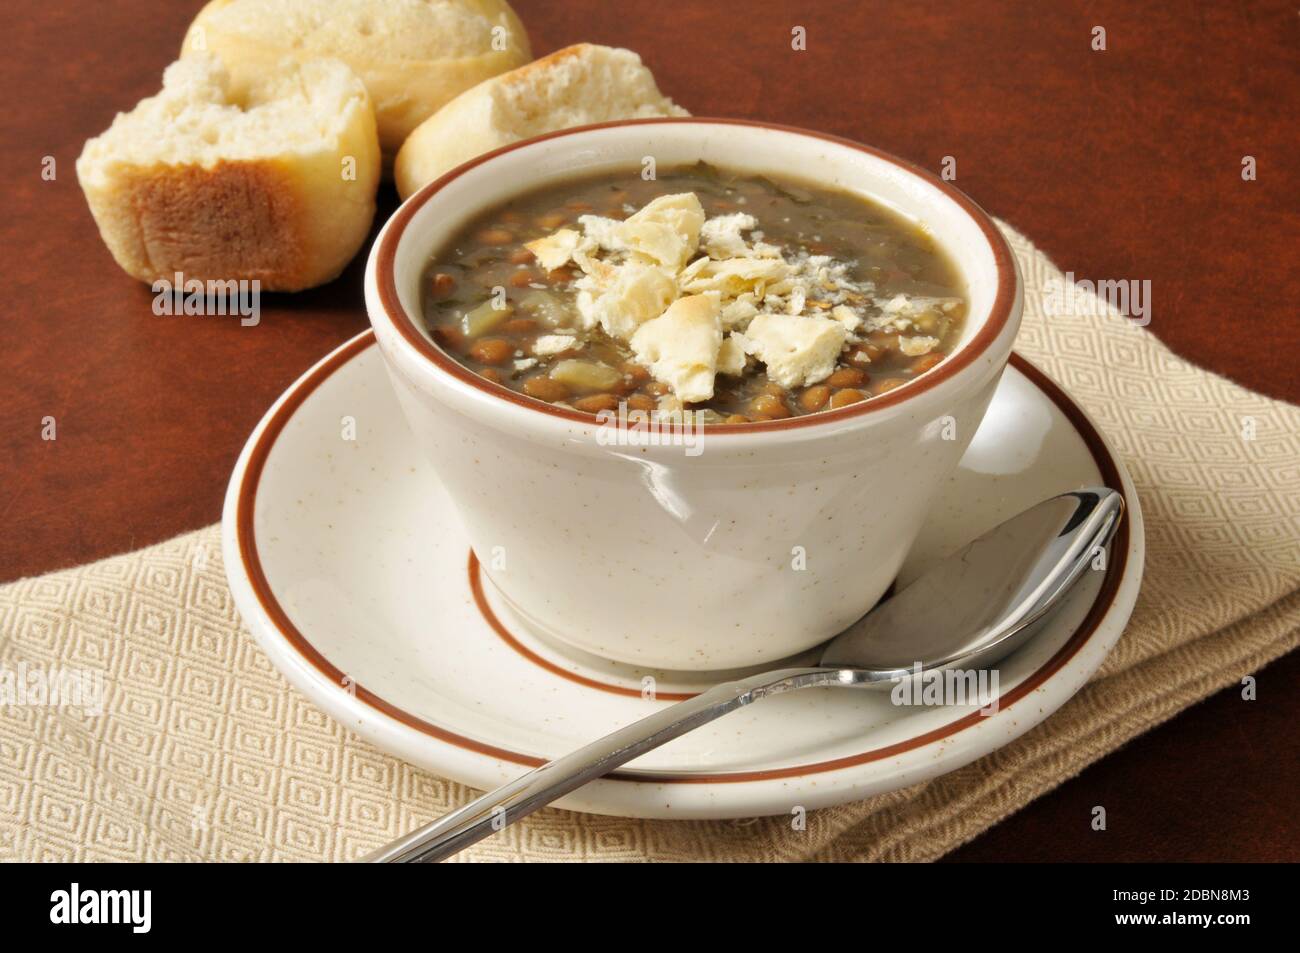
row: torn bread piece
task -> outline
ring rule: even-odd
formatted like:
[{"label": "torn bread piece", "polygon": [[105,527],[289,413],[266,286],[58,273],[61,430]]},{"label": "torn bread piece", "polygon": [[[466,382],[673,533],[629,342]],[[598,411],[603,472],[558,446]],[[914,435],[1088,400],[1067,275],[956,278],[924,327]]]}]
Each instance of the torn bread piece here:
[{"label": "torn bread piece", "polygon": [[763,313],[755,317],[749,324],[743,335],[744,350],[764,363],[768,378],[785,387],[799,387],[814,384],[828,377],[833,371],[847,335],[844,325],[832,319]]},{"label": "torn bread piece", "polygon": [[585,276],[576,283],[578,291],[576,305],[586,330],[599,325],[608,335],[619,340],[628,340],[643,323],[662,314],[678,296],[677,282],[670,273],[657,266],[634,261],[612,270],[610,277],[604,280],[593,275]]},{"label": "torn bread piece", "polygon": [[693,263],[681,281],[682,290],[688,293],[702,293],[706,291],[715,291],[727,296],[738,296],[784,278],[789,274],[790,267],[780,258],[737,258],[719,261],[700,259],[703,264]]},{"label": "torn bread piece", "polygon": [[839,321],[850,335],[854,334],[863,324],[863,318],[857,311],[847,305],[837,305],[832,308],[830,315],[833,319]]},{"label": "torn bread piece", "polygon": [[758,312],[755,293],[746,292],[729,301],[724,302],[721,313],[721,320],[724,328],[728,330],[743,328]]},{"label": "torn bread piece", "polygon": [[631,338],[630,345],[637,360],[648,368],[655,379],[669,386],[682,403],[699,402],[712,398],[720,350],[723,342],[719,313],[719,301],[717,295],[693,295],[679,299],[660,316],[643,324]]},{"label": "torn bread piece", "polygon": [[549,272],[565,266],[573,257],[583,239],[582,234],[572,229],[561,229],[552,234],[529,242],[524,245],[535,257],[541,266]]},{"label": "torn bread piece", "polygon": [[532,346],[532,353],[536,356],[551,356],[574,348],[578,343],[576,336],[563,334],[538,335]]},{"label": "torn bread piece", "polygon": [[584,244],[584,249],[589,251],[618,252],[626,251],[626,247],[619,236],[618,228],[624,223],[620,220],[596,215],[587,214],[579,217],[578,223],[582,226],[585,238],[589,240],[590,246]]},{"label": "torn bread piece", "polygon": [[659,265],[674,271],[681,269],[695,253],[705,217],[701,204],[695,193],[681,193],[657,197],[616,227],[615,236],[621,246]]},{"label": "torn bread piece", "polygon": [[738,377],[744,374],[748,363],[742,337],[735,334],[729,334],[723,340],[719,350],[717,362],[717,373]]},{"label": "torn bread piece", "polygon": [[909,336],[899,335],[899,349],[902,354],[912,357],[922,356],[931,352],[940,343],[938,338],[923,335],[915,336]]},{"label": "torn bread piece", "polygon": [[755,229],[758,221],[749,213],[734,213],[712,217],[706,221],[702,227],[700,239],[701,248],[712,258],[716,260],[749,256],[752,250],[741,233]]}]

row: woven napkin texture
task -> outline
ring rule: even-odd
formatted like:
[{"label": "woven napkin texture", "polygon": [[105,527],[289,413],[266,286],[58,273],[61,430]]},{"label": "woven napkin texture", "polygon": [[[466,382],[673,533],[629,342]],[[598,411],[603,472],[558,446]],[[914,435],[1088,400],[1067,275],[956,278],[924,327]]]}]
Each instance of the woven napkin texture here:
[{"label": "woven napkin texture", "polygon": [[[1126,633],[1089,684],[1046,722],[980,761],[929,782],[809,815],[805,830],[793,830],[789,817],[707,822],[634,820],[543,810],[459,855],[460,860],[636,861],[931,860],[952,850],[1129,740],[1295,647],[1300,625],[1300,409],[1262,397],[1175,358],[1156,338],[1111,310],[1101,316],[1044,316],[1044,287],[1062,273],[1023,237],[1005,226],[1026,281],[1026,313],[1017,349],[1053,377],[1089,412],[1120,453],[1135,481],[1146,521],[1147,559],[1143,591]],[[417,769],[363,742],[287,685],[242,627],[225,581],[217,525],[145,549],[0,587],[0,669],[73,667],[103,671],[106,698],[101,715],[70,707],[0,704],[0,858],[34,860],[348,860],[472,798],[472,790]]]}]

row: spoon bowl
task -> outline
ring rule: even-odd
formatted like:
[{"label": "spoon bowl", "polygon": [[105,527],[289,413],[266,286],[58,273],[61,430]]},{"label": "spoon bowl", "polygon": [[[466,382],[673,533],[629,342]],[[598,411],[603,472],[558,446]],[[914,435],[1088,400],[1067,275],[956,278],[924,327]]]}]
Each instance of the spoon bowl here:
[{"label": "spoon bowl", "polygon": [[883,602],[827,644],[818,663],[823,667],[852,667],[885,674],[891,679],[914,673],[917,664],[925,671],[955,667],[976,669],[1011,654],[1032,633],[1031,625],[1047,613],[1090,565],[1104,559],[1104,548],[1123,515],[1122,495],[1109,489],[1090,488],[1050,498],[987,532],[941,562],[891,598]]}]

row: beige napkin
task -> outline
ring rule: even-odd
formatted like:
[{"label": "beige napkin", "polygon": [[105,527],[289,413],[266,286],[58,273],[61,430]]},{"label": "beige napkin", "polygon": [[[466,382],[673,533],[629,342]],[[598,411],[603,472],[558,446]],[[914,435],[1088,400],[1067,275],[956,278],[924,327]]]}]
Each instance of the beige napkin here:
[{"label": "beige napkin", "polygon": [[[1043,286],[1061,273],[1023,237],[1006,228],[1025,274],[1027,312],[1018,348],[1082,403],[1118,448],[1137,484],[1147,524],[1147,578],[1129,628],[1096,677],[1054,716],[1015,742],[966,768],[911,788],[810,815],[806,830],[793,831],[787,818],[710,822],[639,821],[546,810],[463,853],[466,860],[926,860],[953,849],[1128,740],[1295,647],[1300,631],[1300,409],[1257,395],[1178,360],[1152,336],[1117,314],[1046,318]],[[144,550],[0,587],[0,669],[68,667],[104,671],[105,703],[99,717],[71,707],[0,705],[0,858],[76,860],[347,860],[471,798],[470,789],[421,772],[359,740],[286,685],[240,625],[223,574],[215,525]],[[1178,319],[1160,311],[1157,297],[1153,321]]]}]

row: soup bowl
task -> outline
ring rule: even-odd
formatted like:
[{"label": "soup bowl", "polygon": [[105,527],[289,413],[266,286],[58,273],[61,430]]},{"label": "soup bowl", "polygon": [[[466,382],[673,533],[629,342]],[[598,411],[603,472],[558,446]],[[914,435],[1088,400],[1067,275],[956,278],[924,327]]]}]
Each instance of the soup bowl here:
[{"label": "soup bowl", "polygon": [[[768,663],[799,653],[835,635],[870,608],[890,586],[942,481],[951,473],[980,424],[1011,351],[1022,312],[1022,285],[1011,250],[990,218],[956,187],[868,146],[816,133],[752,122],[690,118],[617,122],[573,129],[507,146],[459,167],[410,197],[384,227],[370,255],[365,281],[367,309],[392,383],[415,440],[453,501],[484,572],[520,620],[543,638],[641,668],[679,670],[727,669]],[[775,421],[634,433],[568,408],[542,403],[479,377],[434,344],[422,322],[421,282],[425,267],[459,229],[494,207],[540,187],[605,173],[641,174],[647,156],[661,169],[703,161],[741,173],[774,175],[863,196],[926,228],[951,260],[963,284],[969,310],[959,338],[946,360],[902,387],[849,407]]]}]

